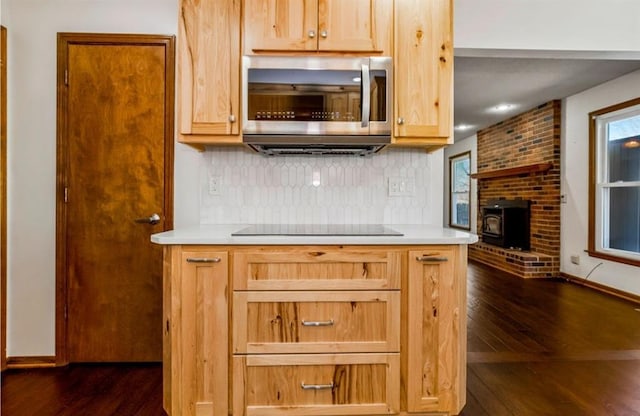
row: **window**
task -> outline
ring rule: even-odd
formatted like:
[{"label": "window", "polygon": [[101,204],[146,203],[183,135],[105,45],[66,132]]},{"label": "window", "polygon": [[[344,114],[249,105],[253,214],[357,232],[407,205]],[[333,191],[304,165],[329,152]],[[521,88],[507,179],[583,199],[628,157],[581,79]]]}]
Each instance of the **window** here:
[{"label": "window", "polygon": [[590,138],[591,142],[590,167],[590,195],[589,254],[593,256],[640,266],[640,98],[631,101],[596,111],[590,114]]},{"label": "window", "polygon": [[450,176],[450,206],[449,225],[452,227],[470,230],[470,152],[466,152],[461,154],[453,156],[449,158]]}]

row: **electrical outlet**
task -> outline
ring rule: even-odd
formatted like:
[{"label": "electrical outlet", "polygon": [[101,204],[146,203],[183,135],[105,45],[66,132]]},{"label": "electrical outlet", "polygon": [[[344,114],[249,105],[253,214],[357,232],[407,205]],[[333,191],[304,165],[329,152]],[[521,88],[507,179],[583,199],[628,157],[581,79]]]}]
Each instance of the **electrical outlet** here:
[{"label": "electrical outlet", "polygon": [[578,255],[571,255],[570,258],[571,263],[576,264],[574,265],[579,265],[580,263],[580,256]]},{"label": "electrical outlet", "polygon": [[388,177],[388,196],[413,196],[415,192],[415,183],[413,178],[403,177]]},{"label": "electrical outlet", "polygon": [[221,193],[221,177],[219,176],[210,176],[209,178],[209,182],[208,186],[209,190],[209,195],[214,196],[219,196]]}]

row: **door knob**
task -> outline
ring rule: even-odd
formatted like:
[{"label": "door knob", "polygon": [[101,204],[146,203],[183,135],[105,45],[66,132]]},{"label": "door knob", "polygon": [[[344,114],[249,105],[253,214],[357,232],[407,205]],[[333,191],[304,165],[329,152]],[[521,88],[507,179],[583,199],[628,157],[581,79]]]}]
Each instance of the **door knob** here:
[{"label": "door knob", "polygon": [[153,225],[158,224],[161,220],[160,216],[156,213],[155,213],[150,216],[151,217],[140,218],[133,220],[137,223],[147,223]]}]

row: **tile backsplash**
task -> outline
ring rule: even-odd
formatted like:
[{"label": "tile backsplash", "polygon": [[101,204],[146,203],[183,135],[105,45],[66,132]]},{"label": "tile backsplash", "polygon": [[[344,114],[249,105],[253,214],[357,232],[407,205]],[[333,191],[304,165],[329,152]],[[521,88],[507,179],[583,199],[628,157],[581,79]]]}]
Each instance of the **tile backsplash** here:
[{"label": "tile backsplash", "polygon": [[379,154],[368,157],[340,156],[264,156],[243,148],[210,148],[203,155],[205,163],[200,166],[200,224],[265,223],[316,224],[347,223],[362,224],[373,223],[402,224],[440,224],[443,198],[441,151],[430,154],[418,149],[388,149]]}]

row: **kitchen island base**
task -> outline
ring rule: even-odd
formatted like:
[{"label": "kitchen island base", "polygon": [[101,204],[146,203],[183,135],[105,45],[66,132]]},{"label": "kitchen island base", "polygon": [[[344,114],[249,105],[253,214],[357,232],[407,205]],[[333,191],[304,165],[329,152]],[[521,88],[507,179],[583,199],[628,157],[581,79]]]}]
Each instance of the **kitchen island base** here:
[{"label": "kitchen island base", "polygon": [[164,247],[164,408],[172,416],[380,415],[384,414],[405,415],[458,414],[464,406],[466,387],[466,282],[467,244],[401,245],[193,245],[171,244]]}]

